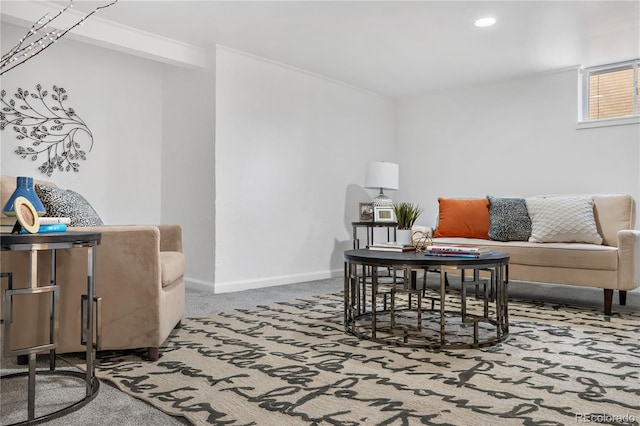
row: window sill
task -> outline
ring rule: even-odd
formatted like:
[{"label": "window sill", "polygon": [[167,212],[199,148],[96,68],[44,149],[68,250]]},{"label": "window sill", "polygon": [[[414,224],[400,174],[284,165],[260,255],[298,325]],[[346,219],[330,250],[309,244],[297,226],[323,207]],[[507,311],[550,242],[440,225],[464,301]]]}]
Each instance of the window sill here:
[{"label": "window sill", "polygon": [[630,116],[632,117],[627,117],[604,119],[578,122],[576,126],[577,130],[594,128],[605,127],[617,126],[622,125],[627,125],[640,124],[640,116]]}]

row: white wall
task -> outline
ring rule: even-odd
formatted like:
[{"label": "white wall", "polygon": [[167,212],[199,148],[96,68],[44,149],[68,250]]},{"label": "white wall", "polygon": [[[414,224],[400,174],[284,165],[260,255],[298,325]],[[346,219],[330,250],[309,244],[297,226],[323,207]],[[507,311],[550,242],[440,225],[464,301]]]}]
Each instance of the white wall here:
[{"label": "white wall", "polygon": [[[19,87],[33,90],[38,82],[50,90],[53,83],[68,90],[69,103],[88,124],[95,137],[93,149],[76,174],[55,172],[50,180],[85,195],[107,223],[181,223],[187,261],[187,280],[225,291],[323,278],[342,271],[342,251],[350,247],[351,221],[357,220],[359,201],[368,201],[375,191],[362,189],[366,164],[377,159],[401,163],[400,191],[390,194],[395,200],[419,202],[426,209],[418,223],[435,224],[438,196],[532,195],[541,193],[628,192],[640,201],[640,129],[638,125],[576,130],[577,76],[573,69],[480,86],[415,95],[395,101],[272,62],[223,48],[209,50],[209,64],[203,70],[189,71],[67,39],[1,78],[0,86],[11,94]],[[41,162],[24,161],[13,153],[18,143],[10,129],[1,132],[0,170],[3,174],[32,176],[47,179],[36,170]],[[3,22],[1,30],[2,52],[7,51],[25,30]]]},{"label": "white wall", "polygon": [[[38,82],[51,93],[53,84],[65,88],[69,98],[65,106],[72,107],[87,124],[94,137],[93,149],[87,153],[87,161],[80,161],[79,173],[55,171],[50,178],[40,173],[38,168],[47,158],[40,156],[36,162],[22,159],[14,153],[21,141],[16,140],[12,127],[1,132],[1,156],[0,169],[3,174],[31,176],[55,182],[58,186],[74,190],[84,195],[107,224],[144,223],[160,223],[161,191],[160,183],[162,120],[162,64],[71,40],[64,39],[41,54],[2,76],[0,86],[7,91],[6,101],[19,88],[34,91]],[[1,27],[1,40],[2,52],[8,51],[27,30],[4,22]]]},{"label": "white wall", "polygon": [[163,77],[162,164],[162,223],[181,224],[183,236],[183,245],[186,261],[185,278],[187,282],[212,286],[214,282],[215,272],[214,266],[215,250],[215,174],[214,170],[215,146],[215,47],[207,50],[208,63],[203,69],[191,70],[167,65],[164,70]]},{"label": "white wall", "polygon": [[526,196],[551,193],[626,192],[640,202],[640,126],[633,125],[577,130],[577,83],[578,73],[575,69],[530,76],[516,80],[418,95],[400,99],[398,105],[396,153],[401,166],[401,187],[397,197],[420,203],[426,209],[417,223],[434,225],[438,216],[437,197]]},{"label": "white wall", "polygon": [[394,135],[394,103],[390,100],[336,83],[317,76],[235,51],[218,47],[216,63],[216,292],[323,278],[342,271],[342,251],[350,247],[350,222],[358,218],[358,202],[370,199],[370,193],[361,188],[367,161],[391,159]]}]

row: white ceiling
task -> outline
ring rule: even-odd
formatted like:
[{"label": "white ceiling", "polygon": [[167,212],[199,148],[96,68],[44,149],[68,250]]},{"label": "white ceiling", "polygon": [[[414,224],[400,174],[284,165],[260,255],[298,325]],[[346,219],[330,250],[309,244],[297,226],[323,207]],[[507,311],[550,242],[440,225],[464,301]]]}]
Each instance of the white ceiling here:
[{"label": "white ceiling", "polygon": [[[120,0],[116,4],[99,12],[95,16],[202,47],[217,43],[328,77],[357,87],[391,96],[405,95],[457,85],[468,85],[579,65],[596,65],[640,57],[640,1],[313,1],[178,1]],[[482,29],[474,27],[473,21],[488,14],[499,20],[495,26]],[[107,0],[97,2],[78,0],[76,10],[88,11]]]}]

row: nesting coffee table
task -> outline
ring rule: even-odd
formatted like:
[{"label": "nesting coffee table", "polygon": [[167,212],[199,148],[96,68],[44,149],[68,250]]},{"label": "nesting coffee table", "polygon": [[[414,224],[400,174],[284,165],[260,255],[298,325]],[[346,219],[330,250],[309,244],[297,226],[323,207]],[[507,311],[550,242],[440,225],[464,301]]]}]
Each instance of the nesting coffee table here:
[{"label": "nesting coffee table", "polygon": [[[388,252],[365,249],[357,249],[344,252],[344,319],[345,331],[361,338],[394,345],[420,347],[451,349],[484,347],[496,344],[507,337],[509,328],[508,305],[508,270],[509,254],[501,252],[488,252],[477,258],[431,256],[421,252]],[[421,285],[416,277],[420,274],[440,273],[439,288],[435,290],[426,288],[426,278]],[[454,292],[447,287],[446,275],[460,275],[460,290]],[[378,272],[379,267],[393,271],[390,277],[382,277]]]}]

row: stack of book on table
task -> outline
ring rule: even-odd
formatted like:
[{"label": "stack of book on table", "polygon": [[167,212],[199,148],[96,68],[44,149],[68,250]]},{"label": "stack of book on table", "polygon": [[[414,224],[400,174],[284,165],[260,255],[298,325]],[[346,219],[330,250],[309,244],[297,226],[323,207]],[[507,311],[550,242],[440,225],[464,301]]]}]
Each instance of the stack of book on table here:
[{"label": "stack of book on table", "polygon": [[[67,226],[71,224],[71,219],[68,217],[39,217],[39,228],[38,233],[67,232]],[[11,233],[14,229],[18,219],[14,217],[0,216],[0,232],[5,233]],[[27,233],[27,231],[21,228],[20,233]]]},{"label": "stack of book on table", "polygon": [[[66,232],[67,228],[71,221],[69,217],[40,217],[39,220],[40,226],[38,232],[39,233]],[[25,233],[24,229],[22,232]]]},{"label": "stack of book on table", "polygon": [[415,251],[415,247],[412,245],[406,245],[400,244],[394,241],[392,242],[387,242],[375,243],[368,246],[368,250],[381,251],[403,252],[410,251]]},{"label": "stack of book on table", "polygon": [[430,245],[425,250],[425,254],[432,256],[457,257],[463,257],[476,258],[490,252],[489,247],[475,246],[467,246],[445,245]]}]

